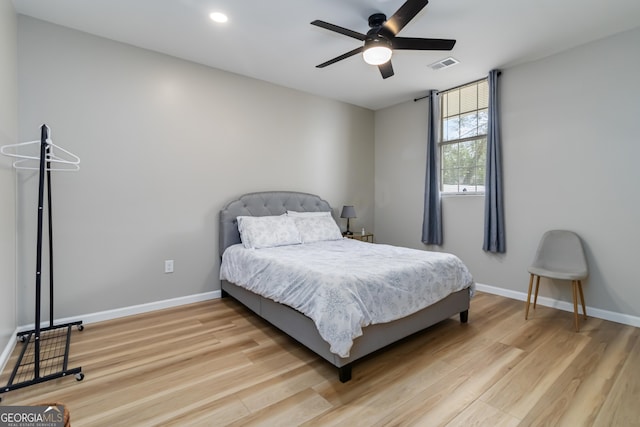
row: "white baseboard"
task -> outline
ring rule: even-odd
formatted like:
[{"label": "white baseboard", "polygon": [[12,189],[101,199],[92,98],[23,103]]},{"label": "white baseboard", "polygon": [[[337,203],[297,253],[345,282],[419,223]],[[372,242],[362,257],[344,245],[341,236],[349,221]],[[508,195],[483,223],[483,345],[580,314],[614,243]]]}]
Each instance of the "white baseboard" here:
[{"label": "white baseboard", "polygon": [[[587,306],[587,314],[590,316],[636,327],[640,327],[640,317],[610,311]],[[476,284],[476,290],[502,296],[512,299],[526,301],[528,293],[515,291],[483,284]],[[556,300],[551,298],[539,296],[537,302],[538,304],[573,313],[573,304],[569,302]]]},{"label": "white baseboard", "polygon": [[[153,302],[110,310],[58,319],[53,322],[56,324],[62,324],[74,322],[82,320],[83,324],[89,324],[149,312],[212,299],[219,298],[222,292],[218,291],[209,292]],[[34,329],[35,324],[21,326],[17,329],[20,332]],[[41,328],[48,326],[49,322],[42,322]]]},{"label": "white baseboard", "polygon": [[[212,299],[220,298],[221,294],[221,290],[209,292],[182,297],[126,307],[99,312],[64,318],[54,320],[54,324],[64,324],[82,320],[83,324],[88,324],[149,312]],[[1,373],[6,366],[8,360],[15,347],[17,340],[16,335],[20,332],[28,331],[35,328],[35,323],[19,326],[13,335],[14,337],[6,346],[0,357]],[[41,327],[45,327],[49,326],[49,321],[42,322]]]},{"label": "white baseboard", "polygon": [[[10,340],[9,341],[0,355],[0,373],[3,372],[10,357],[15,347],[17,341],[15,338]],[[16,329],[13,334],[13,337],[15,337],[19,331]],[[1,387],[5,384],[0,384]]]}]

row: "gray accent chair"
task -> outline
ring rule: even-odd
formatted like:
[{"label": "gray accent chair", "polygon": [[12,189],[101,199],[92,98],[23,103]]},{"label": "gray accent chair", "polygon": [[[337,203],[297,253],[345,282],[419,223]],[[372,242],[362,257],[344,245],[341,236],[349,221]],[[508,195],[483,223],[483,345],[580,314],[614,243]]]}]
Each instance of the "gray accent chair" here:
[{"label": "gray accent chair", "polygon": [[533,282],[535,277],[536,282],[533,309],[536,308],[539,286],[541,276],[553,279],[571,281],[573,294],[574,318],[576,332],[579,332],[578,293],[580,297],[584,320],[587,318],[585,301],[581,282],[588,277],[588,267],[582,243],[580,238],[575,232],[564,230],[551,230],[544,233],[541,239],[533,262],[528,270],[530,277],[527,300],[525,310],[525,320],[528,319],[529,309]]}]

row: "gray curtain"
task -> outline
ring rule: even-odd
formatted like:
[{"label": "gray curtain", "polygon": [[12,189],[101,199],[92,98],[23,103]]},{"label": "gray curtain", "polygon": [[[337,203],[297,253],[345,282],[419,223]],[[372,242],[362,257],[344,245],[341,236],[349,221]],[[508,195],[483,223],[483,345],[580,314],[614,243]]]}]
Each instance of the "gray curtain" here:
[{"label": "gray curtain", "polygon": [[439,184],[439,174],[438,165],[439,161],[438,138],[439,110],[439,98],[437,90],[431,90],[428,98],[429,102],[427,142],[427,161],[425,183],[424,210],[422,233],[422,243],[432,245],[442,245],[443,240],[442,231],[441,198]]},{"label": "gray curtain", "polygon": [[497,70],[492,70],[488,75],[489,96],[487,146],[485,190],[484,244],[482,250],[495,253],[506,253],[506,248],[503,201],[503,190],[500,133],[499,106],[498,75],[501,73]]}]

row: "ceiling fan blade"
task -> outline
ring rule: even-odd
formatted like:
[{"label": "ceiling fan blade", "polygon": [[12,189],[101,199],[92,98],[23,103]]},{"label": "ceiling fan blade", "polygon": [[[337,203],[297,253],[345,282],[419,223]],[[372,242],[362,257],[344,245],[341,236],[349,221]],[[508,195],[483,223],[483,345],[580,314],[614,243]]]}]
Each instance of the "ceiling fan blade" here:
[{"label": "ceiling fan blade", "polygon": [[408,0],[384,23],[383,27],[395,36],[428,4],[428,0]]},{"label": "ceiling fan blade", "polygon": [[355,49],[337,57],[323,63],[316,66],[316,68],[323,68],[327,66],[362,52],[364,48],[363,46],[362,46]]},{"label": "ceiling fan blade", "polygon": [[394,73],[391,61],[390,60],[384,64],[378,65],[378,67],[381,73],[383,79],[385,79],[394,75]]},{"label": "ceiling fan blade", "polygon": [[324,21],[318,20],[314,20],[310,24],[332,31],[363,41],[366,39],[366,35],[329,23]]},{"label": "ceiling fan blade", "polygon": [[393,49],[404,50],[452,50],[457,40],[447,39],[417,38],[416,38],[394,37],[391,42]]}]

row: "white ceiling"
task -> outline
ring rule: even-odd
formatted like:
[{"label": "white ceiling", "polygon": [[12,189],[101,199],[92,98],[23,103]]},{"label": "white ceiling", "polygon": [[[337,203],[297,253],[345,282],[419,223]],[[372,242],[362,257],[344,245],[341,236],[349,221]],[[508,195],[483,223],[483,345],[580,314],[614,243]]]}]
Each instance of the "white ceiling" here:
[{"label": "white ceiling", "polygon": [[[366,65],[359,54],[320,70],[314,66],[360,46],[360,41],[310,25],[311,20],[318,19],[362,33],[368,30],[367,18],[373,13],[382,12],[389,17],[403,4],[403,0],[12,0],[18,13],[224,70],[376,110],[424,95],[428,89],[444,89],[483,77],[493,68],[504,68],[544,57],[575,46],[640,26],[640,0],[433,0],[400,32],[398,36],[457,39],[457,44],[451,52],[396,51],[392,59],[395,75],[383,81],[376,66]],[[434,72],[427,66],[448,56],[456,58],[460,64]],[[214,24],[208,16],[212,11],[222,11],[230,17],[225,25]],[[640,48],[629,55],[640,55]]]}]

